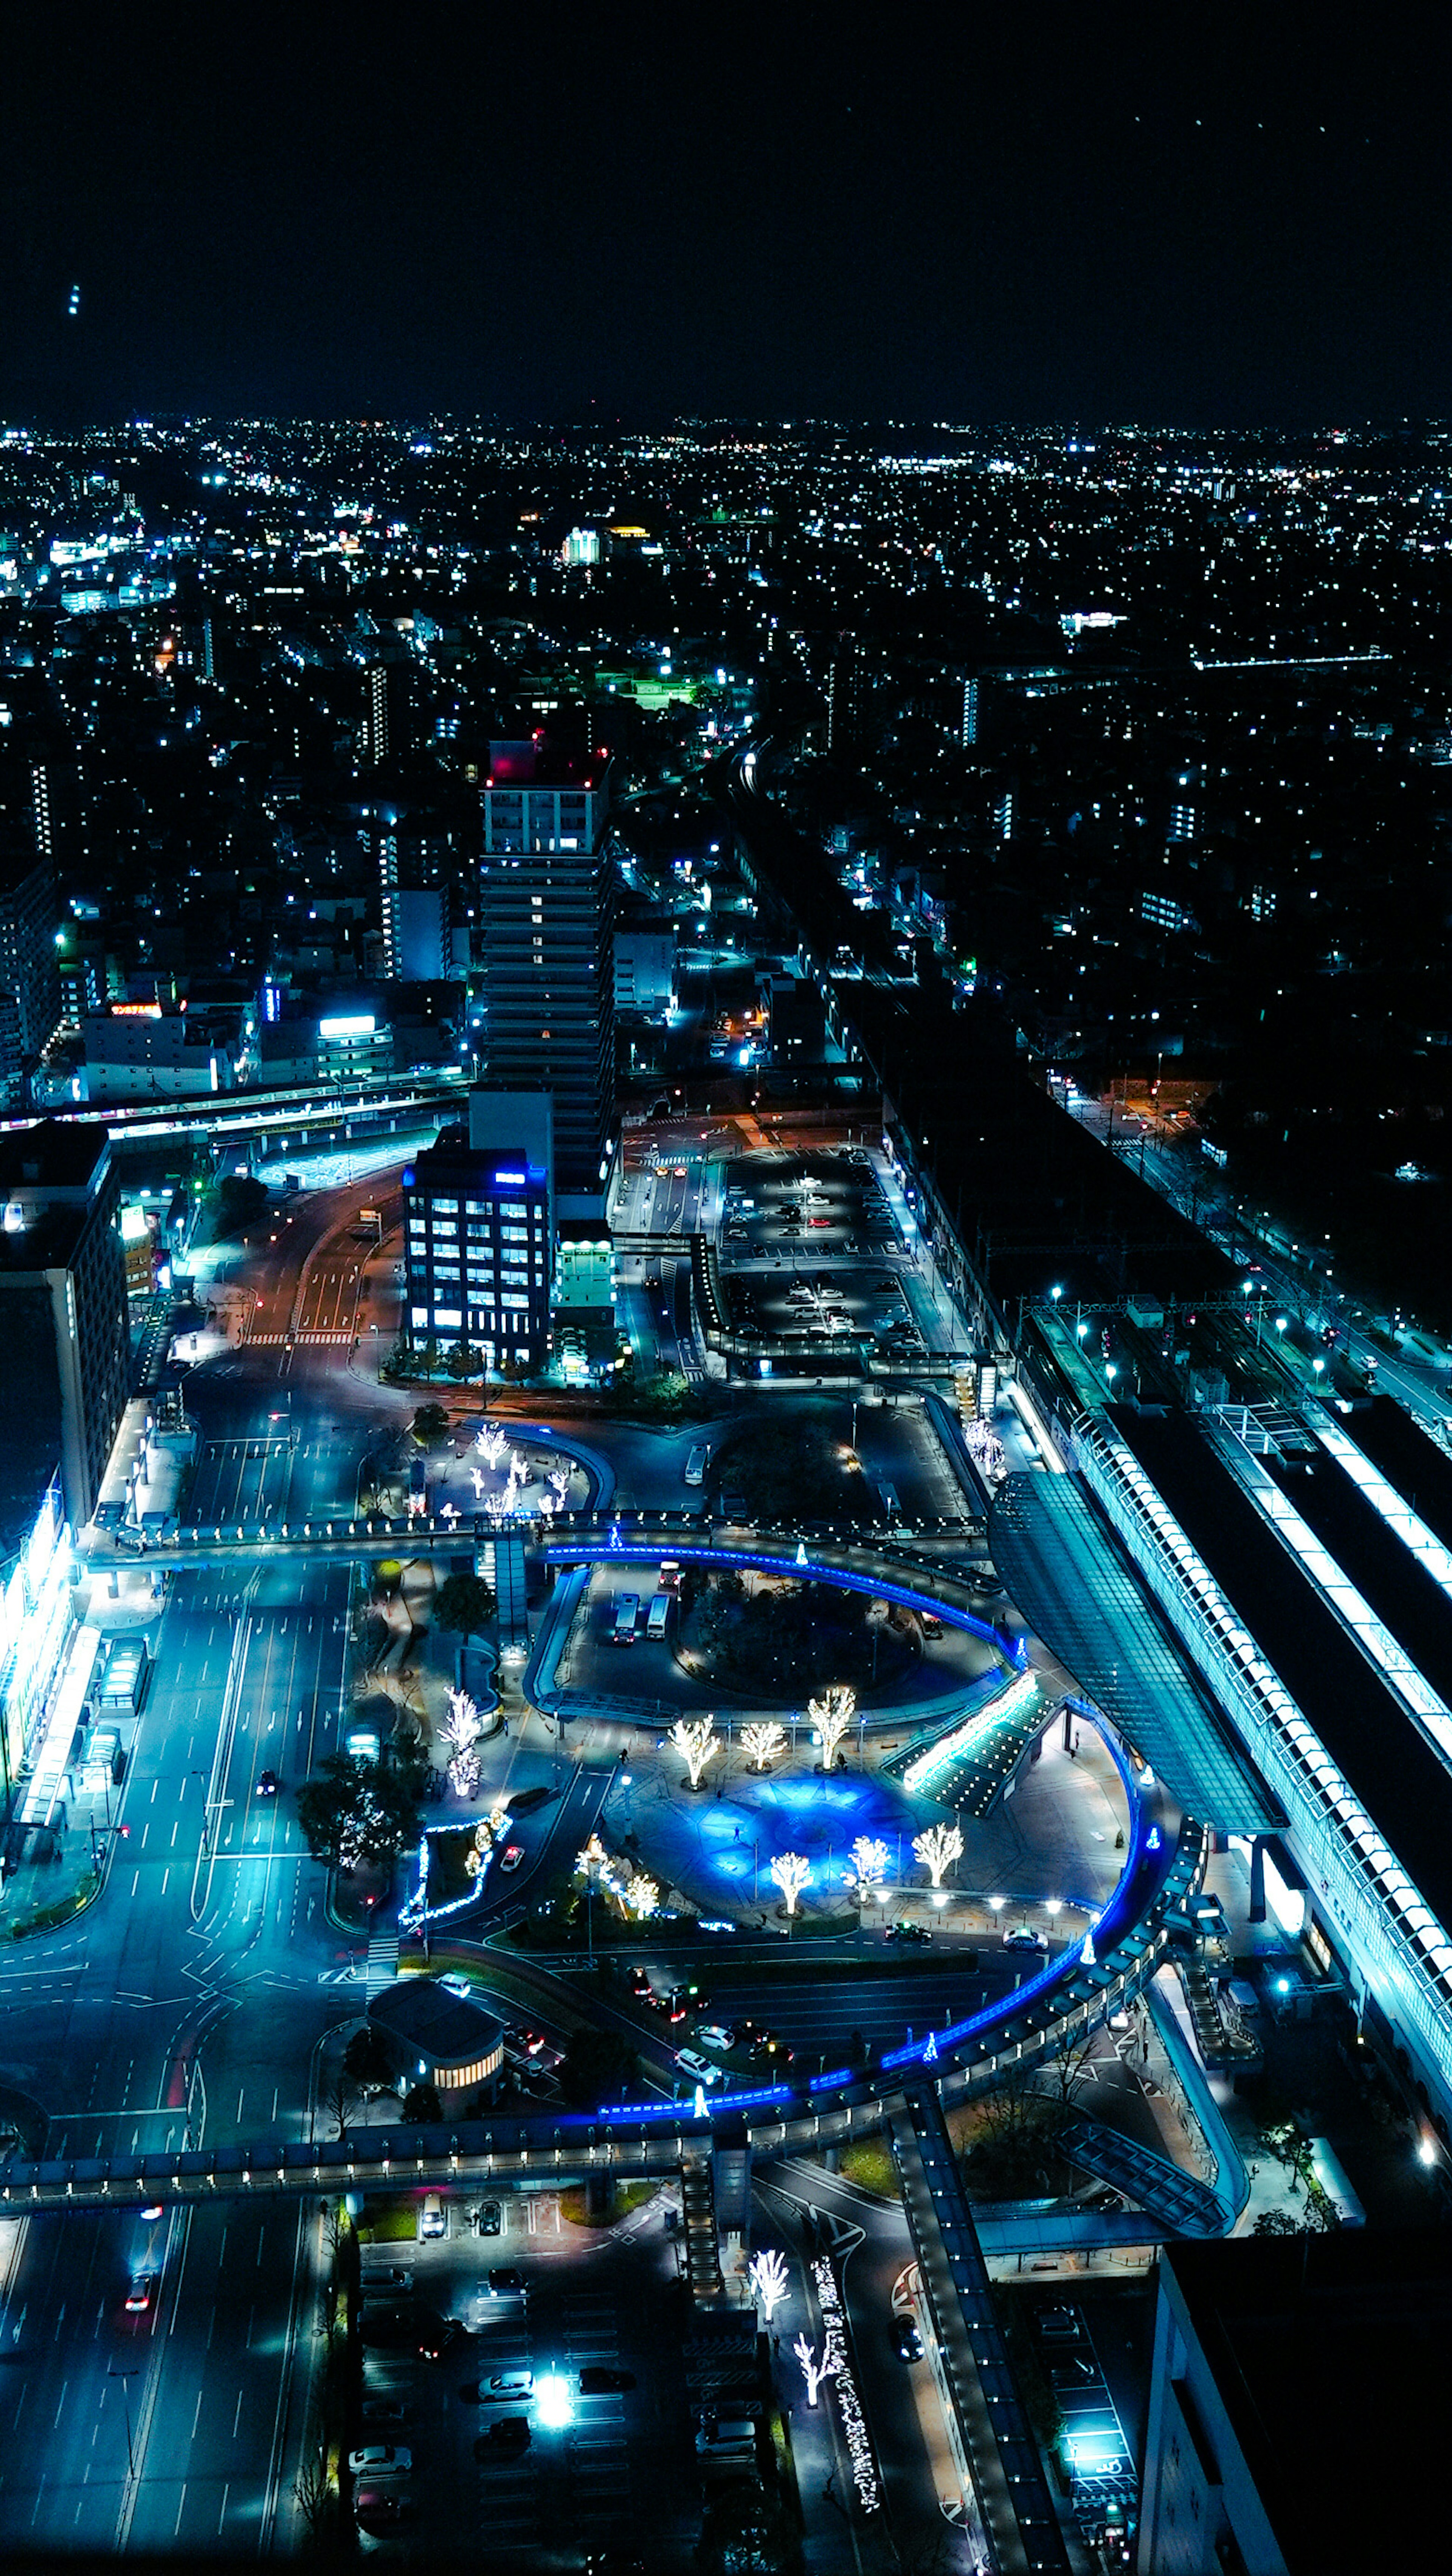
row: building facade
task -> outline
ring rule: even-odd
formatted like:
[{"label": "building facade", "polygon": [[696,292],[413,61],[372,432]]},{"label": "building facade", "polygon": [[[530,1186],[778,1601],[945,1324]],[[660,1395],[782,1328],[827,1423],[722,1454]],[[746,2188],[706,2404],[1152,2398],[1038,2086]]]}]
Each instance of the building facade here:
[{"label": "building facade", "polygon": [[447,1129],[403,1174],[408,1326],[412,1343],[464,1344],[481,1353],[486,1371],[514,1367],[533,1370],[543,1366],[549,1342],[553,1252],[548,1163],[522,1139],[512,1147],[471,1144],[468,1128]]},{"label": "building facade", "polygon": [[119,1189],[108,1138],[95,1130],[48,1122],[0,1137],[0,1324],[7,1361],[0,1378],[0,1442],[4,1478],[23,1497],[44,1491],[59,1455],[66,1518],[77,1528],[90,1519],[129,1390],[130,1369],[125,1260],[118,1220]]},{"label": "building facade", "polygon": [[609,759],[571,760],[533,743],[492,745],[490,779],[482,792],[485,846],[480,876],[485,1050],[490,1081],[553,1094],[555,1182],[562,1201],[580,1201],[568,1211],[585,1215],[600,1197],[614,1092],[613,871],[603,845],[609,797]]},{"label": "building facade", "polygon": [[11,1112],[26,1105],[29,1076],[56,1027],[62,1010],[57,943],[57,893],[54,861],[47,852],[0,860],[0,1105]]}]

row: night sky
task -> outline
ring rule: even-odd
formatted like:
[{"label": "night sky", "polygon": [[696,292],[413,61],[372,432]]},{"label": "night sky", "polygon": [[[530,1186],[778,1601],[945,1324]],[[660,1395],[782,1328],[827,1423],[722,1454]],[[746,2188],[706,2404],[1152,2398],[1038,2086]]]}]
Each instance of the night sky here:
[{"label": "night sky", "polygon": [[1452,414],[1452,157],[1447,144],[1452,38],[1444,14],[1403,9],[887,5],[453,6],[160,8],[9,3],[0,16],[0,413],[109,419],[126,412],[491,413],[502,421],[637,422],[678,414],[971,422],[1105,421],[1282,426]]}]

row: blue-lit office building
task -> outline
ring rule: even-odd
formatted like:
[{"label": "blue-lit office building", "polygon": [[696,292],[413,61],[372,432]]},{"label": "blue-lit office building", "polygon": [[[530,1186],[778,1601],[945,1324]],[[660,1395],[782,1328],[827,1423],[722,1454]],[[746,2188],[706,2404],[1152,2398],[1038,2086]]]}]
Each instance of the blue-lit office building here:
[{"label": "blue-lit office building", "polygon": [[477,1093],[471,1097],[471,1124],[447,1129],[403,1174],[409,1338],[416,1347],[431,1340],[445,1346],[467,1343],[490,1371],[514,1365],[531,1370],[542,1367],[548,1351],[553,1264],[551,1119],[549,1096]]}]

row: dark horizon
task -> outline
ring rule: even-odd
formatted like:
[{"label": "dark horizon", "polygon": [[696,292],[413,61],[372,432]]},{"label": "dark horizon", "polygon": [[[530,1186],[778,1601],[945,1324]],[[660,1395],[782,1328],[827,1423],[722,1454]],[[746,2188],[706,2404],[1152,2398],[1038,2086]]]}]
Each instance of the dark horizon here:
[{"label": "dark horizon", "polygon": [[981,422],[1172,422],[1184,428],[1329,425],[1452,415],[1452,363],[1443,326],[1452,192],[1440,128],[1449,35],[1404,42],[1394,15],[1373,46],[1336,13],[1218,14],[1213,41],[1126,10],[1091,28],[1065,8],[1023,33],[992,15],[912,10],[885,35],[866,9],[694,12],[684,24],[635,5],[595,20],[547,6],[523,26],[433,6],[375,42],[254,10],[240,47],[215,27],[121,23],[114,12],[67,4],[10,29],[0,128],[0,206],[10,294],[0,413],[77,420],[157,414],[317,418],[484,413],[510,423],[703,417]]}]

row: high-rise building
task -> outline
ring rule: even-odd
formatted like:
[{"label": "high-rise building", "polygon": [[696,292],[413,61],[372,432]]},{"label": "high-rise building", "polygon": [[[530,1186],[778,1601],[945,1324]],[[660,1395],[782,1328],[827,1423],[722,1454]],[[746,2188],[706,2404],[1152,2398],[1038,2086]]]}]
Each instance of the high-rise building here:
[{"label": "high-rise building", "polygon": [[47,1122],[0,1136],[0,1329],[7,1361],[0,1375],[0,1451],[6,1479],[42,1489],[58,1455],[67,1518],[78,1527],[90,1518],[129,1390],[129,1351],[125,1259],[118,1223],[119,1187],[105,1130]]},{"label": "high-rise building", "polygon": [[961,745],[966,748],[976,745],[978,725],[978,680],[973,677],[966,677],[963,684],[963,694],[961,728]]},{"label": "high-rise building", "polygon": [[541,1367],[548,1349],[553,1262],[550,1103],[547,1094],[472,1093],[469,1126],[449,1129],[403,1173],[409,1335],[413,1342],[465,1343],[482,1354],[486,1369]]},{"label": "high-rise building", "polygon": [[389,675],[382,663],[375,663],[367,670],[366,733],[366,756],[372,765],[379,766],[388,761],[390,750]]},{"label": "high-rise building", "polygon": [[53,1033],[61,1016],[61,991],[57,944],[57,902],[55,868],[51,857],[43,851],[37,856],[24,851],[7,862],[0,854],[0,1105],[12,1111],[26,1105],[28,1076]]},{"label": "high-rise building", "polygon": [[609,756],[573,759],[537,741],[491,744],[491,766],[485,790],[481,906],[485,1058],[491,1084],[552,1093],[556,1185],[563,1214],[589,1215],[598,1203],[614,1095],[613,956],[614,879],[604,843],[609,793]]}]

